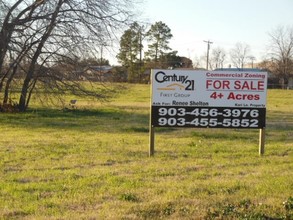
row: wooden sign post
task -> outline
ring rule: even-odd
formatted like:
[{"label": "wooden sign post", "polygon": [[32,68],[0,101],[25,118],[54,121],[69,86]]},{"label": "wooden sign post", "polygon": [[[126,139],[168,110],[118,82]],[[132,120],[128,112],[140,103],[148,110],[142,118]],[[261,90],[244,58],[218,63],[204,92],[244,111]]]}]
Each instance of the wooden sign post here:
[{"label": "wooden sign post", "polygon": [[265,149],[265,128],[261,128],[259,132],[259,154],[260,156],[264,155]]}]

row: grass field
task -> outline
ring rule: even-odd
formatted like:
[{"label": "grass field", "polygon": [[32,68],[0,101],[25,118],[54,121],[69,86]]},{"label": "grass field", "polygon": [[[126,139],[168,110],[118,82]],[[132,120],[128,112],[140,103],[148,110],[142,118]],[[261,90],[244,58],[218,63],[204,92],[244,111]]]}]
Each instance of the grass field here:
[{"label": "grass field", "polygon": [[0,219],[215,219],[293,219],[293,90],[268,90],[268,98],[265,154],[261,158],[258,154],[258,130],[234,129],[156,129],[156,154],[153,158],[148,157],[149,85],[126,85],[128,89],[108,102],[102,104],[89,100],[78,99],[76,110],[61,110],[57,108],[43,108],[36,104],[32,105],[29,112],[18,114],[0,114]]}]

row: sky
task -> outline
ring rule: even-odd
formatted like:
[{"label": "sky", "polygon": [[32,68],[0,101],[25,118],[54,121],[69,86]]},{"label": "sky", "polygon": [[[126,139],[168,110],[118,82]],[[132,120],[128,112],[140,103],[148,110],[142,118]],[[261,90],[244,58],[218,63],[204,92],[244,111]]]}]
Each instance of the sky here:
[{"label": "sky", "polygon": [[293,26],[293,0],[145,0],[139,7],[141,11],[140,20],[144,21],[150,24],[161,21],[167,25],[171,30],[173,37],[170,41],[170,47],[174,50],[178,51],[178,55],[187,57],[193,60],[197,57],[205,56],[207,51],[207,44],[203,41],[212,41],[211,49],[219,47],[224,49],[228,55],[230,49],[234,47],[237,42],[245,43],[249,45],[251,49],[251,55],[257,58],[255,62],[261,61],[266,53],[270,43],[269,33],[279,26]]}]

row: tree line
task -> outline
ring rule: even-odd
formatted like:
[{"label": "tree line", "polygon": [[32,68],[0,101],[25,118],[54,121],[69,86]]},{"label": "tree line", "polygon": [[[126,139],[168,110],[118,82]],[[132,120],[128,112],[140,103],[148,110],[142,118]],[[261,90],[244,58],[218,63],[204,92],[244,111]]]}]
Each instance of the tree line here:
[{"label": "tree line", "polygon": [[[178,56],[178,52],[170,47],[169,43],[173,36],[168,25],[160,21],[148,26],[134,21],[135,5],[133,0],[109,0],[105,1],[89,0],[0,0],[0,108],[0,112],[10,108],[17,111],[26,112],[33,94],[39,94],[35,96],[46,101],[50,97],[45,94],[63,94],[69,91],[73,94],[90,96],[100,99],[106,98],[114,91],[104,86],[95,88],[79,81],[80,77],[85,80],[92,80],[92,76],[86,70],[87,66],[110,65],[109,61],[101,56],[103,48],[112,48],[117,36],[120,31],[122,34],[119,40],[119,51],[116,57],[123,67],[113,68],[113,74],[129,82],[145,82],[149,80],[148,72],[153,68],[202,68],[202,58],[196,59],[192,62],[189,58]],[[259,67],[268,70],[287,83],[293,72],[293,28],[278,27],[268,35],[271,40],[266,59],[258,63]],[[213,48],[208,63],[209,69],[223,68],[228,59],[236,68],[243,68],[251,63],[252,68],[256,58],[251,54],[249,45],[242,43],[237,43],[233,49],[228,53],[222,48]],[[126,80],[121,76],[127,75]]]},{"label": "tree line", "polygon": [[[256,59],[251,52],[250,46],[244,42],[237,42],[231,50],[227,52],[221,47],[212,48],[209,59],[207,59],[208,53],[199,58],[195,58],[192,62],[189,58],[177,56],[177,51],[172,50],[169,46],[169,41],[173,36],[170,28],[161,21],[154,24],[148,29],[136,22],[131,25],[123,34],[120,41],[120,50],[117,56],[120,63],[125,67],[128,74],[128,81],[141,81],[141,74],[146,70],[153,68],[174,68],[181,67],[199,69],[205,69],[207,65],[209,70],[228,68],[232,66],[240,70],[246,68],[259,68],[273,73],[277,81],[280,80],[284,83],[288,83],[290,77],[293,77],[293,27],[284,27],[280,26],[276,28],[269,33],[269,39],[270,39],[268,51],[264,56],[263,60],[256,62]],[[145,40],[147,43],[147,49],[143,48]]]}]

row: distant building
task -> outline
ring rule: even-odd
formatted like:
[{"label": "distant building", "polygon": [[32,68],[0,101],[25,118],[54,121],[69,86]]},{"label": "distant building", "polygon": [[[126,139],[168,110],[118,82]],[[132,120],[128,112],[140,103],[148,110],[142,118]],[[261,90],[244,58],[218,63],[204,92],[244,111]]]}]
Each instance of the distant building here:
[{"label": "distant building", "polygon": [[113,76],[113,72],[112,71],[113,67],[111,66],[88,66],[85,71],[87,76],[88,80],[93,81],[99,81],[103,82],[108,81],[112,81]]}]

